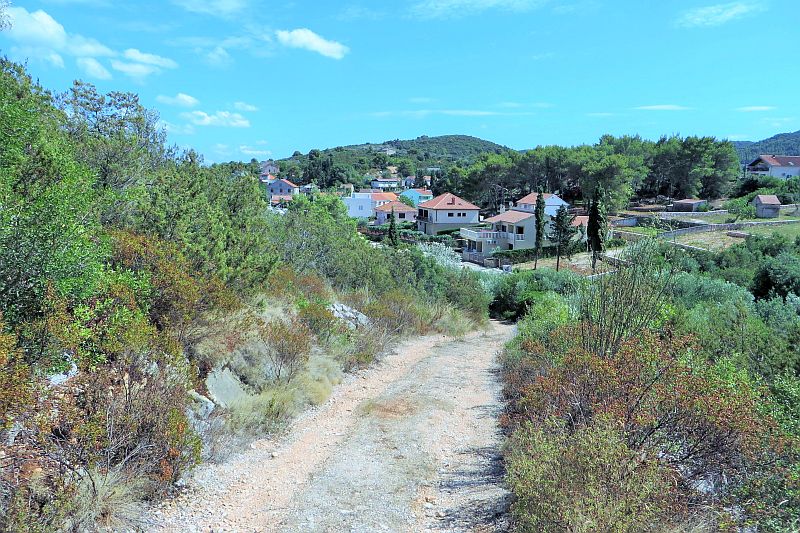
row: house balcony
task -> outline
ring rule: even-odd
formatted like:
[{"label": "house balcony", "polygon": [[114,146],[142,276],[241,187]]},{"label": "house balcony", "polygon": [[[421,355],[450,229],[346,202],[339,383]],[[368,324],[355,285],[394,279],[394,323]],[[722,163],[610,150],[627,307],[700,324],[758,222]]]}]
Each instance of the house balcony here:
[{"label": "house balcony", "polygon": [[476,230],[465,228],[460,228],[460,234],[463,238],[475,241],[490,240],[495,240],[500,238],[501,233],[499,232],[489,230],[477,229]]}]

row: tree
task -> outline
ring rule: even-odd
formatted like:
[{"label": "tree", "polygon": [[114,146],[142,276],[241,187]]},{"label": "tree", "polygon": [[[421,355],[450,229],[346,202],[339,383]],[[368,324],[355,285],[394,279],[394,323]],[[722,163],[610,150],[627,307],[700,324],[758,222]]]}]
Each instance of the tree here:
[{"label": "tree", "polygon": [[397,226],[395,212],[393,206],[392,208],[390,218],[388,233],[387,237],[390,245],[393,247],[398,247],[400,243],[399,234]]},{"label": "tree", "polygon": [[552,232],[547,237],[556,244],[557,261],[556,268],[557,272],[560,268],[560,258],[562,254],[569,251],[573,237],[578,229],[572,225],[575,217],[569,214],[567,207],[563,205],[559,207],[553,222]]},{"label": "tree", "polygon": [[594,197],[590,202],[589,207],[589,217],[587,225],[588,248],[592,256],[592,269],[596,270],[596,263],[599,256],[603,251],[605,247],[605,240],[607,229],[607,223],[603,189],[597,188]]},{"label": "tree", "polygon": [[10,27],[10,23],[9,18],[7,11],[9,4],[8,0],[0,0],[0,31]]},{"label": "tree", "polygon": [[540,188],[536,198],[535,209],[535,242],[534,247],[535,254],[534,269],[538,268],[538,259],[541,253],[545,236],[545,215],[546,203],[544,198],[544,194],[541,188]]}]

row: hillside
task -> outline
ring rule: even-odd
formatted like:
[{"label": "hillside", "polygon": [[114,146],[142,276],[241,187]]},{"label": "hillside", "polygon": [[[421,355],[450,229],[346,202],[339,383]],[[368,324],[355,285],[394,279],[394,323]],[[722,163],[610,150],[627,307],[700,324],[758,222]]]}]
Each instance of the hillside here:
[{"label": "hillside", "polygon": [[751,161],[759,155],[764,154],[800,155],[800,130],[792,133],[782,133],[760,141],[734,141],[733,144],[736,149],[742,163],[746,163]]},{"label": "hillside", "polygon": [[[469,166],[481,153],[490,152],[498,153],[509,149],[501,145],[475,137],[464,135],[422,136],[412,140],[391,140],[376,144],[369,143],[331,148],[319,151],[323,156],[332,155],[333,164],[360,169],[372,167],[372,158],[377,154],[386,153],[391,160],[408,159],[418,168],[433,167],[445,167],[457,163]],[[296,152],[292,157],[281,160],[302,166],[306,165],[309,155]]]}]

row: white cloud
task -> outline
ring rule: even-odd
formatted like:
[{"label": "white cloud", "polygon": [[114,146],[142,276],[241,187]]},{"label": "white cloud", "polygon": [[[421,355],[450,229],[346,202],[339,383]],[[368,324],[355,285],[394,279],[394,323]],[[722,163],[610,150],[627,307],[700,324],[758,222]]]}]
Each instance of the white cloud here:
[{"label": "white cloud", "polygon": [[215,66],[221,66],[226,65],[230,63],[232,59],[230,55],[224,47],[220,46],[217,46],[205,54],[205,58],[208,63]]},{"label": "white cloud", "polygon": [[756,12],[764,11],[766,8],[763,2],[759,1],[737,1],[733,2],[714,5],[692,9],[685,12],[677,19],[676,25],[687,28],[702,27],[713,27],[722,25],[726,23]]},{"label": "white cloud", "polygon": [[186,107],[193,107],[199,104],[199,100],[185,93],[179,93],[173,96],[160,95],[155,98],[160,103],[173,106]]},{"label": "white cloud", "polygon": [[142,52],[137,49],[131,48],[124,51],[123,56],[127,59],[137,63],[145,64],[163,68],[177,68],[177,63],[171,59],[156,55]]},{"label": "white cloud", "polygon": [[424,18],[444,18],[461,16],[478,13],[490,9],[502,9],[510,11],[527,11],[541,7],[546,4],[548,0],[421,0],[414,4],[411,9],[414,15]]},{"label": "white cloud", "polygon": [[505,112],[475,109],[423,109],[419,110],[382,111],[369,114],[376,118],[395,117],[400,117],[423,118],[431,116],[481,117],[502,116],[529,116],[535,114],[531,112]]},{"label": "white cloud", "polygon": [[[131,48],[120,54],[96,40],[77,34],[68,33],[62,25],[46,12],[42,10],[30,12],[20,7],[8,8],[9,17],[12,25],[7,34],[17,45],[11,48],[12,54],[21,59],[39,59],[61,68],[65,67],[63,56],[75,56],[77,65],[86,75],[99,79],[111,79],[111,74],[106,66],[99,62],[98,58],[110,58],[111,68],[140,81],[163,68],[174,68],[178,65],[170,59]],[[128,61],[118,60],[120,55]]]},{"label": "white cloud", "polygon": [[342,59],[349,51],[348,47],[338,42],[325,39],[307,28],[301,28],[289,31],[281,30],[276,32],[277,39],[284,46],[312,51],[333,59]]},{"label": "white cloud", "polygon": [[112,78],[112,75],[100,62],[93,58],[87,57],[89,58],[78,58],[76,62],[79,68],[87,75],[96,79],[107,80]]},{"label": "white cloud", "polygon": [[120,72],[138,81],[143,81],[148,76],[159,72],[162,70],[155,66],[146,64],[125,62],[114,59],[112,59],[111,62],[112,69]]},{"label": "white cloud", "polygon": [[240,101],[236,101],[233,106],[236,110],[246,112],[255,112],[259,110],[255,105],[250,104]]},{"label": "white cloud", "polygon": [[233,113],[225,111],[218,111],[213,114],[209,114],[202,111],[191,111],[193,112],[183,113],[181,116],[197,126],[212,126],[238,128],[246,128],[250,127],[250,121],[239,113]]},{"label": "white cloud", "polygon": [[743,112],[763,112],[775,110],[776,108],[772,106],[746,106],[742,107],[736,108],[736,111]]},{"label": "white cloud", "polygon": [[173,0],[173,3],[191,12],[221,16],[230,16],[238,13],[244,10],[248,5],[248,0]]},{"label": "white cloud", "polygon": [[646,105],[633,108],[637,110],[656,111],[684,111],[692,109],[685,106],[673,104],[658,104],[656,105]]},{"label": "white cloud", "polygon": [[12,53],[22,59],[30,58],[43,60],[57,67],[64,68],[63,55],[83,58],[106,57],[114,55],[114,51],[97,41],[78,34],[69,34],[64,27],[45,11],[41,10],[30,12],[20,7],[9,7],[7,12],[11,26],[6,33],[10,39],[17,44],[12,49]]},{"label": "white cloud", "polygon": [[266,156],[271,155],[271,151],[263,149],[260,149],[245,145],[239,146],[239,151],[244,155],[257,157],[258,156]]}]

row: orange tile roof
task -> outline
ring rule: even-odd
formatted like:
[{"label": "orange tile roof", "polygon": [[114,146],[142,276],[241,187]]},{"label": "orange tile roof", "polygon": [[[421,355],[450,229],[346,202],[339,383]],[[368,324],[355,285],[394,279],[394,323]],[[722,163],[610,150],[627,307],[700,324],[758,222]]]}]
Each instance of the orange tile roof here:
[{"label": "orange tile roof", "polygon": [[418,210],[402,202],[398,201],[392,201],[390,202],[379,206],[374,210],[377,212],[385,212],[389,213],[393,210],[396,212],[415,212]]},{"label": "orange tile roof", "polygon": [[299,186],[290,181],[286,179],[279,179],[276,181],[282,182],[292,187],[297,187]]},{"label": "orange tile roof", "polygon": [[433,195],[432,191],[426,189],[420,188],[415,188],[417,189],[412,189],[423,195],[428,195],[432,196]]},{"label": "orange tile roof", "polygon": [[535,215],[532,213],[528,213],[514,210],[510,210],[505,212],[489,218],[485,219],[485,222],[493,223],[500,222],[513,223],[517,223],[530,218]]},{"label": "orange tile roof", "polygon": [[395,193],[388,192],[378,193],[372,193],[371,198],[374,201],[395,201],[399,199]]},{"label": "orange tile roof", "polygon": [[421,203],[420,203],[418,207],[435,210],[440,209],[452,209],[479,210],[479,207],[471,203],[466,201],[451,193],[444,193],[431,200]]},{"label": "orange tile roof", "polygon": [[[517,201],[517,205],[522,203],[527,204],[535,204],[538,197],[538,193],[531,193]],[[546,200],[554,195],[550,193],[544,193],[544,199]]]},{"label": "orange tile roof", "polygon": [[579,226],[587,226],[589,217],[587,216],[576,216],[572,222],[572,226],[578,227]]}]

